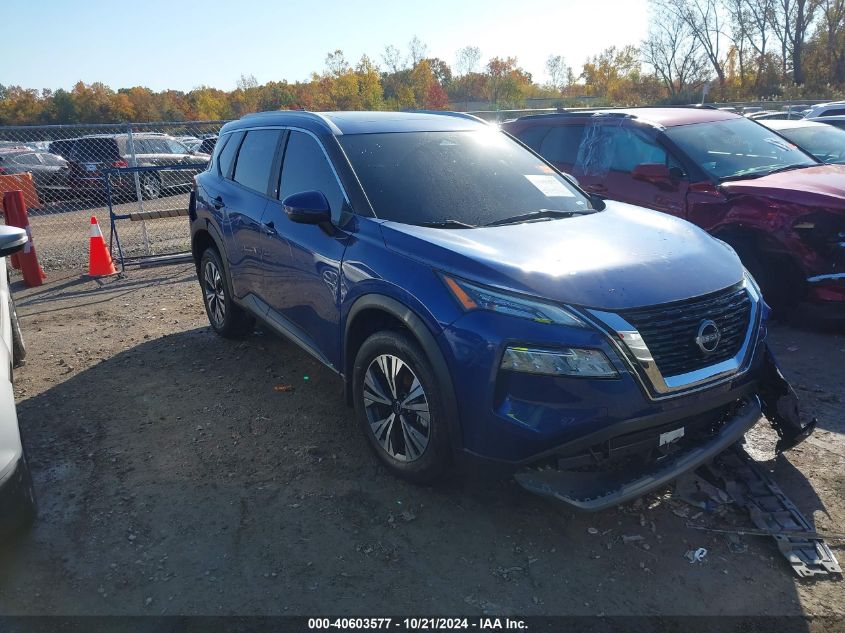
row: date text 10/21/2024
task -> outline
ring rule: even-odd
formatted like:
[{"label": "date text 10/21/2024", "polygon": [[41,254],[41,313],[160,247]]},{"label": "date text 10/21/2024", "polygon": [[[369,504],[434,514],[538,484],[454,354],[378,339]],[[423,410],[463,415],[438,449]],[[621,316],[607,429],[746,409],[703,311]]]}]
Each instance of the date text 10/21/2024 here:
[{"label": "date text 10/21/2024", "polygon": [[489,617],[463,618],[445,618],[441,617],[397,618],[376,617],[372,618],[356,618],[308,618],[308,630],[327,630],[331,629],[360,630],[371,630],[375,629],[409,631],[424,630],[527,630],[527,624],[524,620],[517,618]]}]

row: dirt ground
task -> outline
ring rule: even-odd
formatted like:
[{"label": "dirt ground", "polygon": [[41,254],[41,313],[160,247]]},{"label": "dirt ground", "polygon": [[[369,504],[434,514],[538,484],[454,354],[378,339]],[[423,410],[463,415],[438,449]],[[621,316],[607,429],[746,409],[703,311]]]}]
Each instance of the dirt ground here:
[{"label": "dirt ground", "polygon": [[[47,287],[15,290],[30,357],[16,375],[18,411],[33,468],[42,514],[24,538],[0,548],[0,614],[485,614],[814,614],[845,614],[845,586],[840,579],[798,580],[769,538],[744,537],[747,551],[733,554],[725,536],[690,529],[664,494],[598,514],[577,514],[558,504],[529,495],[509,480],[463,475],[437,487],[418,487],[390,477],[376,462],[343,400],[339,380],[290,343],[260,331],[242,342],[222,341],[209,330],[192,268],[185,264],[138,271],[102,282],[53,275]],[[845,336],[774,326],[770,339],[808,414],[819,417],[819,430],[808,442],[778,459],[771,459],[771,433],[762,422],[754,429],[752,449],[819,530],[845,531]],[[689,564],[683,553],[699,546],[710,550],[703,563]],[[845,564],[844,543],[830,543]],[[273,390],[278,384],[294,385],[294,393]],[[643,535],[642,541],[623,542],[622,536]]]}]

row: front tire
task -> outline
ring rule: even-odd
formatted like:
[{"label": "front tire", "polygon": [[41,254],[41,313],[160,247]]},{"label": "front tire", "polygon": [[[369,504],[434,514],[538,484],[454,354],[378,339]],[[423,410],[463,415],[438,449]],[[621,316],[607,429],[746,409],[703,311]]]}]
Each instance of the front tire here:
[{"label": "front tire", "polygon": [[249,334],[254,330],[255,318],[233,301],[231,287],[219,254],[215,248],[208,248],[203,253],[198,271],[199,280],[203,294],[203,301],[211,327],[216,333],[225,338],[240,338]]},{"label": "front tire", "polygon": [[443,396],[428,358],[416,342],[404,332],[384,331],[370,336],[359,349],[353,370],[353,398],[358,422],[371,447],[384,465],[395,475],[419,483],[430,482],[445,475],[451,465],[451,450]]}]

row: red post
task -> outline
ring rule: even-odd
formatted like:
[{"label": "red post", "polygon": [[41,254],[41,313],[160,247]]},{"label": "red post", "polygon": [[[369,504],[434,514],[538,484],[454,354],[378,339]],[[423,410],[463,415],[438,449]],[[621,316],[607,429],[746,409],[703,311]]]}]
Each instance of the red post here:
[{"label": "red post", "polygon": [[23,192],[19,190],[6,192],[3,199],[4,207],[7,217],[7,223],[26,230],[28,240],[23,250],[18,253],[18,260],[20,264],[25,284],[29,287],[40,286],[46,277],[38,262],[27,212]]}]

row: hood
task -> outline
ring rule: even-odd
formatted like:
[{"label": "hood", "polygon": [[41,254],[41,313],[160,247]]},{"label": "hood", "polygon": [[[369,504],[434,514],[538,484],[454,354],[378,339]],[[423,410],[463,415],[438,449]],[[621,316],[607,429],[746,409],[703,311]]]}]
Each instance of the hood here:
[{"label": "hood", "polygon": [[789,203],[804,205],[810,207],[821,207],[845,212],[845,165],[818,165],[756,178],[726,182],[719,187],[727,196],[748,195],[773,199]]},{"label": "hood", "polygon": [[570,304],[612,310],[660,304],[706,294],[726,288],[742,280],[744,268],[733,250],[690,223],[668,215],[617,202],[607,201],[607,209],[594,214],[505,226],[473,229],[436,229],[389,222],[381,224],[387,248],[446,272],[486,284]]}]

